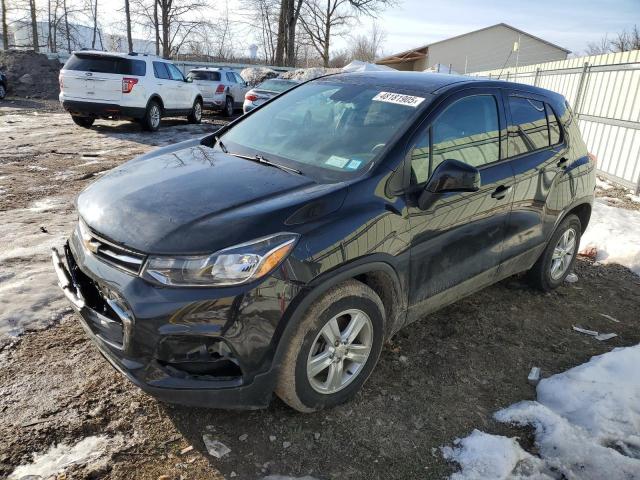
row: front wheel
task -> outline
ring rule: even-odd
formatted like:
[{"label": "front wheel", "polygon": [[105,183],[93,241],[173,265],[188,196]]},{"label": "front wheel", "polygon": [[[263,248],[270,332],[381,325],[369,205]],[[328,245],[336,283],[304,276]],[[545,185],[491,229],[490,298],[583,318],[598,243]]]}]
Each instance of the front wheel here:
[{"label": "front wheel", "polygon": [[151,131],[157,131],[159,128],[161,120],[161,108],[158,102],[152,100],[148,105],[144,116],[141,121],[141,125],[144,130]]},{"label": "front wheel", "polygon": [[574,215],[568,215],[558,227],[552,236],[546,248],[536,263],[528,273],[529,279],[533,285],[543,291],[549,291],[556,288],[561,285],[573,268],[578,251],[581,235],[581,223],[578,217]]},{"label": "front wheel", "polygon": [[189,123],[197,124],[201,123],[202,117],[202,100],[196,99],[193,106],[191,111],[187,118]]},{"label": "front wheel", "polygon": [[301,412],[310,412],[340,404],[352,398],[365,382],[375,367],[382,348],[384,333],[384,307],[378,295],[370,288],[361,282],[350,280],[330,289],[317,300],[304,315],[287,347],[278,378],[276,394],[291,407]]},{"label": "front wheel", "polygon": [[84,128],[91,128],[94,123],[95,119],[92,117],[85,117],[72,115],[71,117],[73,121],[75,124]]}]

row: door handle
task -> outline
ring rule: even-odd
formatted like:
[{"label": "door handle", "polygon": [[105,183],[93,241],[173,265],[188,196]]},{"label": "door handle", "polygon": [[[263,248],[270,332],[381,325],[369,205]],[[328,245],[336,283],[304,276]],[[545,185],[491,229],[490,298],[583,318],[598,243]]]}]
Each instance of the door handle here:
[{"label": "door handle", "polygon": [[564,168],[566,168],[568,160],[566,157],[563,157],[558,161],[557,166],[557,167]]},{"label": "door handle", "polygon": [[500,200],[501,199],[505,198],[512,188],[511,186],[500,185],[491,195],[492,198]]}]

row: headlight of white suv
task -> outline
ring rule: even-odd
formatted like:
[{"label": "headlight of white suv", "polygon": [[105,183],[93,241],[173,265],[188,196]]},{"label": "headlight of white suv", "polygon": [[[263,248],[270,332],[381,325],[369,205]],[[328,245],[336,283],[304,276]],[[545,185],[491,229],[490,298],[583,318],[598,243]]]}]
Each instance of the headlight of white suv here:
[{"label": "headlight of white suv", "polygon": [[210,255],[198,256],[149,256],[143,268],[142,276],[157,283],[173,286],[224,286],[237,285],[257,280],[271,273],[288,255],[293,249],[300,235],[289,233],[279,233],[273,235],[224,249]]}]

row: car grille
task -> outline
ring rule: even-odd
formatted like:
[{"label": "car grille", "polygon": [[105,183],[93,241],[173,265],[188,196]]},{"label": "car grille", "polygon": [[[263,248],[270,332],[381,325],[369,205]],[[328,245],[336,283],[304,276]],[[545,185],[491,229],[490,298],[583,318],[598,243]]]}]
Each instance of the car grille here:
[{"label": "car grille", "polygon": [[79,234],[83,249],[98,258],[109,264],[135,274],[139,273],[145,259],[145,255],[120,246],[99,236],[89,229],[87,225],[82,221],[79,222]]}]

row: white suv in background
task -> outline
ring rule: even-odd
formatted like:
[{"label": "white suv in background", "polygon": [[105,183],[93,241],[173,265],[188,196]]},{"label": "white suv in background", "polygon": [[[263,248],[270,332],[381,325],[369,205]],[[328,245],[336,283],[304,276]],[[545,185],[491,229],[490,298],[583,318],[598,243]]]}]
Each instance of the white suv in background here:
[{"label": "white suv in background", "polygon": [[204,107],[216,110],[222,110],[225,116],[229,117],[233,115],[235,109],[241,109],[243,104],[245,94],[249,89],[247,83],[238,73],[229,68],[215,68],[204,67],[192,69],[188,73],[187,78],[192,79],[194,83],[200,90],[204,99]]},{"label": "white suv in background", "polygon": [[185,78],[178,68],[169,61],[154,56],[94,51],[79,51],[72,54],[59,73],[60,91],[59,99],[64,109],[68,111],[77,125],[87,128],[92,126],[96,118],[113,119],[127,119],[139,122],[145,130],[153,131],[158,130],[162,116],[186,115],[190,123],[201,123],[203,99],[199,90],[190,79]]}]

